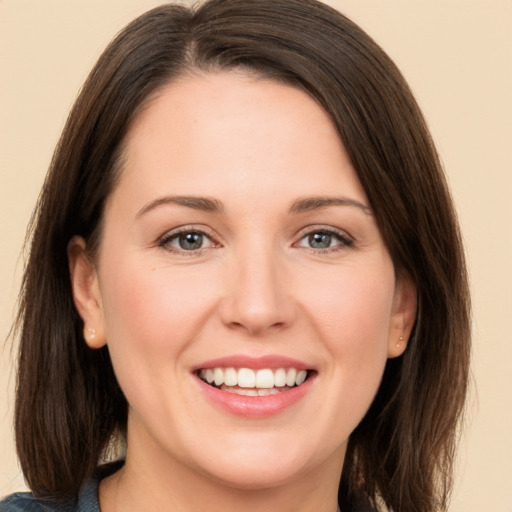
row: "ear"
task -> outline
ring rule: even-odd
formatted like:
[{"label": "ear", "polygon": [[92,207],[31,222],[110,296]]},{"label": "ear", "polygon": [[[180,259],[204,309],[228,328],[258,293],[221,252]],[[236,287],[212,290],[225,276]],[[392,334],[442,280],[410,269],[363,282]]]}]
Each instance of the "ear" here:
[{"label": "ear", "polygon": [[96,268],[87,253],[85,241],[80,237],[73,237],[69,243],[67,249],[71,282],[74,302],[77,309],[84,323],[84,337],[87,344],[92,348],[100,348],[106,344],[106,338],[104,326],[103,307]]},{"label": "ear", "polygon": [[416,319],[417,299],[416,287],[408,276],[402,276],[397,279],[395,288],[388,340],[388,358],[393,358],[402,355],[406,349],[409,338]]}]

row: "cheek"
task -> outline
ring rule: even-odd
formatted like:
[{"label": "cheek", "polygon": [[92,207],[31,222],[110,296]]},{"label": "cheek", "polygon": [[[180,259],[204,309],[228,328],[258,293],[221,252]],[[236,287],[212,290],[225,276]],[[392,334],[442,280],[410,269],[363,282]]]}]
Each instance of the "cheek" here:
[{"label": "cheek", "polygon": [[333,401],[340,401],[353,411],[357,423],[365,413],[379,386],[387,359],[389,333],[394,291],[394,273],[391,263],[385,265],[367,266],[364,271],[359,271],[355,268],[345,268],[329,276],[318,275],[314,293],[310,293],[304,308],[308,313],[322,348],[328,352],[331,365],[327,365],[323,370],[328,373],[336,384],[333,389]]},{"label": "cheek", "polygon": [[359,348],[363,345],[373,346],[380,345],[387,340],[393,300],[394,284],[393,272],[384,272],[372,271],[367,269],[358,272],[357,269],[346,268],[323,277],[317,275],[314,288],[309,287],[310,293],[304,294],[306,303],[305,308],[310,311],[316,327],[327,335],[330,340],[338,340],[337,345],[342,345],[346,348]]},{"label": "cheek", "polygon": [[[127,261],[119,265],[111,266],[110,270],[105,266],[105,278],[102,288],[103,305],[107,336],[111,352],[120,352],[117,347],[122,347],[122,353],[118,355],[127,363],[132,355],[131,363],[138,367],[146,361],[152,365],[162,363],[169,357],[176,358],[201,327],[212,308],[215,301],[215,289],[197,273],[164,266],[149,267],[136,261],[131,262]],[[133,358],[134,352],[140,352],[140,358]]]},{"label": "cheek", "polygon": [[365,415],[378,390],[387,360],[389,331],[394,287],[394,279],[389,279],[386,273],[376,275],[352,274],[336,287],[333,282],[329,299],[325,301],[321,321],[323,338],[334,363],[332,367],[332,379],[336,384],[333,390],[334,404],[332,411],[334,421],[349,422],[345,430],[350,433]]}]

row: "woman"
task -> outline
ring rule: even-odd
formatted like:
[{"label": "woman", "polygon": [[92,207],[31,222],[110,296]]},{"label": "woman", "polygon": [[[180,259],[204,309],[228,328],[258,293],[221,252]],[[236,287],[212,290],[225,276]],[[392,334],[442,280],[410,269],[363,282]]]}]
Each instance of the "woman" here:
[{"label": "woman", "polygon": [[418,108],[396,66],[364,32],[336,11],[310,0],[209,0],[195,11],[176,5],[160,6],[132,22],[107,48],[85,83],[60,140],[37,209],[19,316],[21,338],[16,413],[16,438],[20,462],[33,495],[15,495],[2,502],[2,510],[285,510],[346,511],[355,510],[432,511],[447,507],[455,436],[465,397],[469,354],[469,303],[464,262],[455,215],[436,153]]}]

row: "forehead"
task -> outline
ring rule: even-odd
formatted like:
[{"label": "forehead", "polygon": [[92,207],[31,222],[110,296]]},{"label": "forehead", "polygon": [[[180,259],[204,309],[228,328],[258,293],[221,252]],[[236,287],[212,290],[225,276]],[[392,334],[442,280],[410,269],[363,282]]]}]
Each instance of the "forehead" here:
[{"label": "forehead", "polygon": [[304,195],[350,193],[360,200],[366,200],[365,194],[330,117],[308,94],[295,87],[242,72],[228,72],[185,76],[164,87],[149,100],[135,118],[125,142],[123,174],[121,182],[130,180],[139,191],[155,195],[160,187],[174,189],[167,192],[216,196],[226,194],[268,193],[275,195],[277,190]]}]

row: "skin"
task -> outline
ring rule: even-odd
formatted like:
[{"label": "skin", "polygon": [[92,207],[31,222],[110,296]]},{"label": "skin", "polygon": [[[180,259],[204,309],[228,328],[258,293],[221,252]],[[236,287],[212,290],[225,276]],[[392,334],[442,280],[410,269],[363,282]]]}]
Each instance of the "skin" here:
[{"label": "skin", "polygon": [[[107,201],[102,242],[94,262],[87,257],[84,241],[77,237],[70,242],[69,255],[75,302],[87,328],[96,329],[96,337],[85,339],[94,349],[108,344],[116,374],[129,403],[128,446],[125,468],[101,483],[100,494],[101,510],[228,510],[333,511],[348,437],[367,411],[378,388],[387,358],[401,355],[414,321],[415,291],[407,280],[398,280],[366,196],[332,122],[314,100],[298,89],[238,72],[208,74],[189,75],[165,87],[146,104],[133,123],[125,144],[125,163],[118,186]],[[256,357],[270,354],[298,358],[316,371],[306,396],[280,413],[264,418],[239,417],[216,406],[200,391],[193,369],[205,361],[236,354]],[[206,233],[200,251],[185,251],[174,236],[178,227]],[[222,205],[220,211],[208,211],[162,199],[171,196],[207,197]],[[299,201],[308,198],[344,198],[345,204],[330,204],[304,211],[291,208]],[[327,249],[312,248],[310,234],[334,231]]]}]

